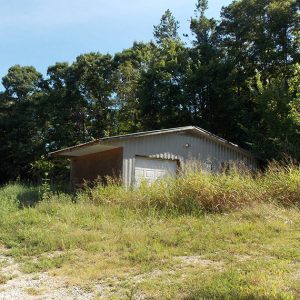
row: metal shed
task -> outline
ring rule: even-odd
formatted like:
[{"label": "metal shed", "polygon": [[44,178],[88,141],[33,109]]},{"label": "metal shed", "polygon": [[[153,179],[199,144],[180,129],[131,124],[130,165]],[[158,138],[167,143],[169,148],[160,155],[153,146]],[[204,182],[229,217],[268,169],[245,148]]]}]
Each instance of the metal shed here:
[{"label": "metal shed", "polygon": [[50,153],[50,157],[66,157],[71,159],[71,174],[70,176],[72,188],[80,184],[85,180],[93,180],[100,176],[114,176],[121,177],[124,185],[128,186],[137,184],[144,179],[151,182],[168,174],[174,176],[181,166],[189,161],[196,161],[208,171],[217,172],[230,163],[236,163],[243,162],[244,165],[252,169],[258,168],[258,160],[254,155],[234,144],[198,127],[192,126],[183,127],[143,132],[117,136],[101,138],[96,140]]}]

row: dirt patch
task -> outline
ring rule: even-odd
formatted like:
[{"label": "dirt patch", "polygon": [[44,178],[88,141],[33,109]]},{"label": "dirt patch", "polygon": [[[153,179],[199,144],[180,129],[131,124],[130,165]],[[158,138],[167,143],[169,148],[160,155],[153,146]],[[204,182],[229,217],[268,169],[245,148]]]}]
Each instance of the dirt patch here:
[{"label": "dirt patch", "polygon": [[222,262],[218,262],[206,259],[200,256],[177,256],[179,257],[175,257],[184,265],[188,265],[207,266],[218,266],[222,265]]},{"label": "dirt patch", "polygon": [[[7,278],[0,286],[0,300],[52,300],[56,299],[75,300],[110,299],[121,299],[128,298],[128,292],[134,290],[137,284],[141,283],[146,280],[153,279],[176,274],[177,271],[182,271],[184,275],[184,269],[193,266],[199,267],[218,268],[222,268],[222,263],[206,259],[200,256],[184,256],[174,257],[175,264],[170,269],[162,270],[157,269],[150,272],[136,275],[128,274],[128,276],[120,278],[116,277],[108,278],[98,282],[90,283],[88,290],[78,286],[69,286],[67,278],[57,277],[50,276],[47,272],[43,272],[30,274],[26,274],[22,272],[20,266],[13,258],[6,255],[0,255],[0,276]],[[132,299],[146,299],[146,296],[136,290]],[[48,256],[54,257],[62,253],[55,253]]]}]

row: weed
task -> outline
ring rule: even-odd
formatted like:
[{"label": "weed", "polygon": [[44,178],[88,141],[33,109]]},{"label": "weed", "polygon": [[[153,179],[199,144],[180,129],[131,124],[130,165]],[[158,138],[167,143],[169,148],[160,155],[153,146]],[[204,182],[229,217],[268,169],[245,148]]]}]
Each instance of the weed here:
[{"label": "weed", "polygon": [[5,284],[9,279],[10,281],[9,277],[5,276],[0,274],[0,285],[1,285]]},{"label": "weed", "polygon": [[26,289],[26,293],[29,295],[33,296],[37,296],[42,294],[42,290],[31,287],[27,288]]}]

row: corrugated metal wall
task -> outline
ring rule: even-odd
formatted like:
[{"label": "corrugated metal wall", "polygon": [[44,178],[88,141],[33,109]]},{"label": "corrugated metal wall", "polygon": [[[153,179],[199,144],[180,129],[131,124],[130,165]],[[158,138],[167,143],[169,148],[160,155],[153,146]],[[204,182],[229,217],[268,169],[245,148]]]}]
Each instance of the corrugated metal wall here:
[{"label": "corrugated metal wall", "polygon": [[121,142],[123,149],[123,178],[125,185],[130,186],[134,181],[134,171],[135,157],[136,155],[167,159],[178,160],[183,164],[190,160],[198,160],[202,162],[211,164],[213,171],[218,171],[220,168],[222,163],[231,162],[244,162],[244,164],[252,168],[257,168],[257,162],[255,158],[242,151],[237,147],[226,145],[206,137],[200,137],[186,133],[170,133],[166,134],[156,135],[128,139]]}]

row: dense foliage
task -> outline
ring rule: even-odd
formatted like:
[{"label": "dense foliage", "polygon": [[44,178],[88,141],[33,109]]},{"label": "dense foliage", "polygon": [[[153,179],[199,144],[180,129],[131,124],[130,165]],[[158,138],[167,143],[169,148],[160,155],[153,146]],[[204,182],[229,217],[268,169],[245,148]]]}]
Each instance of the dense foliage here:
[{"label": "dense foliage", "polygon": [[179,24],[169,10],[162,16],[161,21],[154,29],[154,41],[142,43],[134,43],[132,47],[114,55],[95,53],[81,54],[72,64],[58,63],[48,68],[47,77],[43,76],[33,67],[12,66],[2,80],[5,91],[0,93],[0,182],[17,179],[33,179],[46,171],[57,175],[63,168],[62,163],[48,162],[45,158],[50,151],[109,135],[187,125],[197,125],[250,149],[266,159],[281,159],[287,155],[300,160],[300,65],[300,51],[299,0],[237,0],[222,9],[220,20],[210,19],[205,16],[208,0],[197,0],[195,16],[191,18],[189,44],[185,44],[178,33]]}]

